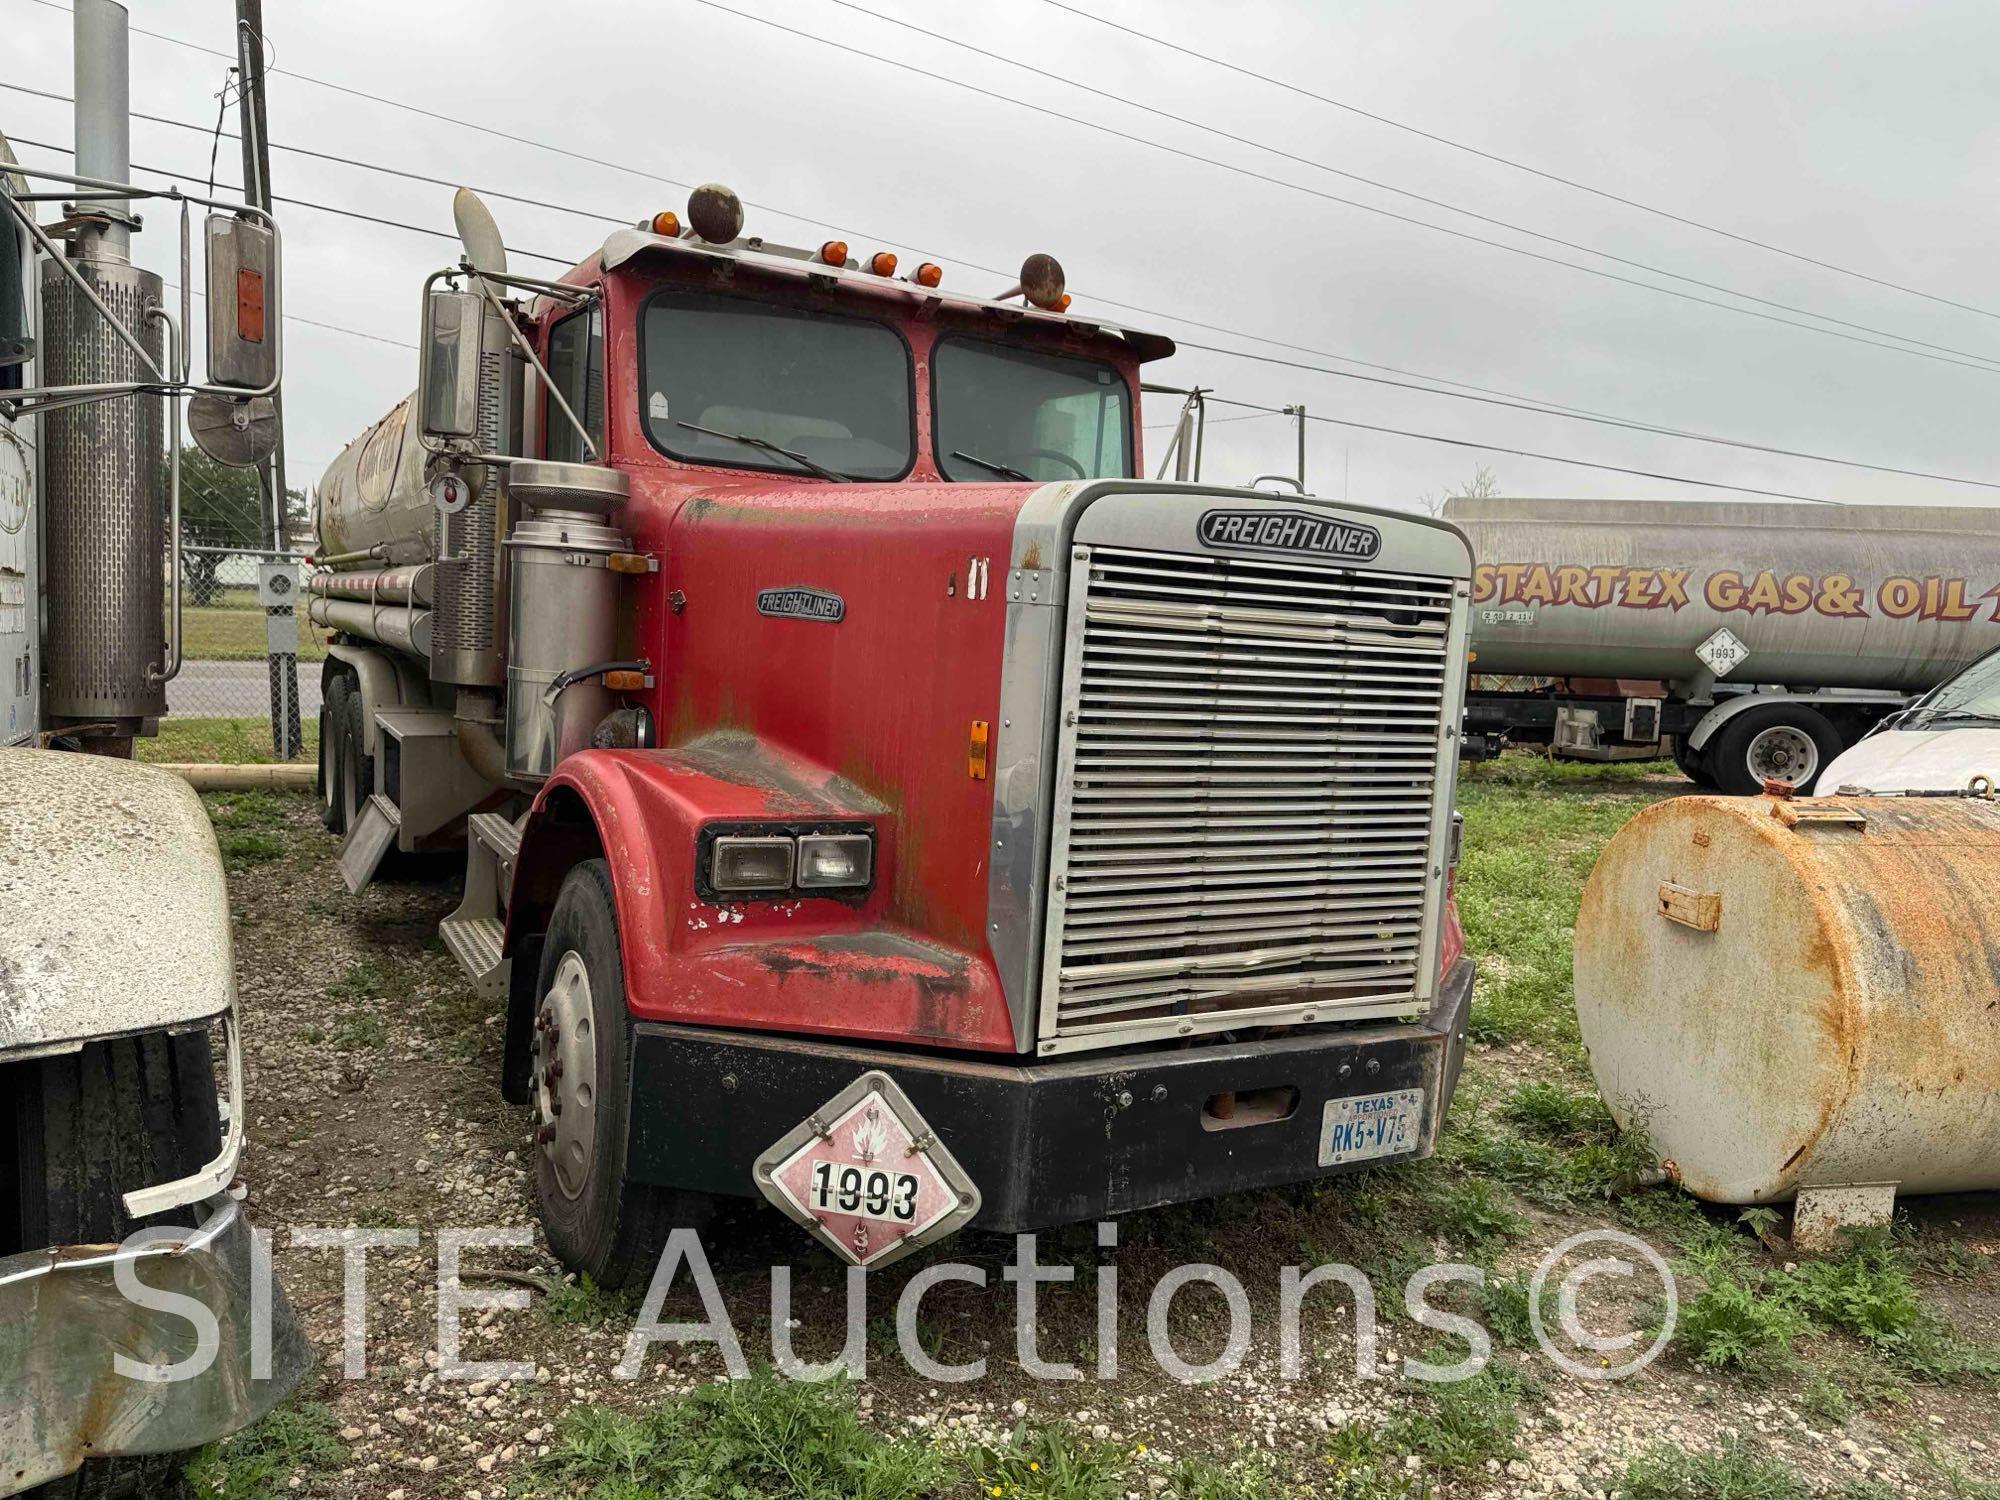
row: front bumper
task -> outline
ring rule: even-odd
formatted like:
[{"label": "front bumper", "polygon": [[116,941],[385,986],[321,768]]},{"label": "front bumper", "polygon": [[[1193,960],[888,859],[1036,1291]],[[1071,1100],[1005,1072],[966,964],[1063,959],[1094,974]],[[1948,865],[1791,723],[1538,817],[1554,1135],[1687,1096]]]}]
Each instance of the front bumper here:
[{"label": "front bumper", "polygon": [[[119,1245],[65,1246],[0,1258],[0,1457],[0,1495],[9,1495],[73,1472],[87,1459],[181,1451],[219,1440],[261,1418],[289,1393],[312,1362],[306,1339],[266,1261],[260,1269],[253,1254],[252,1231],[237,1202],[223,1194],[203,1204],[200,1228],[148,1231]],[[198,1331],[185,1316],[131,1301],[116,1285],[120,1262],[162,1303],[170,1293],[190,1298],[212,1311],[220,1339],[206,1370],[181,1379],[153,1380],[118,1373],[114,1355],[155,1367],[177,1364],[198,1350]]]},{"label": "front bumper", "polygon": [[[1463,957],[1451,971],[1430,1014],[1419,1022],[1291,1032],[1263,1040],[1008,1063],[654,1023],[636,1025],[627,1174],[635,1180],[719,1194],[754,1195],[753,1164],[773,1142],[862,1072],[875,1067],[892,1075],[984,1195],[976,1226],[1007,1233],[1041,1228],[1256,1187],[1317,1178],[1431,1152],[1458,1078],[1475,966]],[[1406,1150],[1329,1167],[1319,1164],[1321,1120],[1327,1100],[1423,1089],[1423,1120]],[[1247,1102],[1231,1121],[1219,1122],[1204,1107],[1222,1093]],[[1296,1089],[1291,1107],[1262,1107]]]}]

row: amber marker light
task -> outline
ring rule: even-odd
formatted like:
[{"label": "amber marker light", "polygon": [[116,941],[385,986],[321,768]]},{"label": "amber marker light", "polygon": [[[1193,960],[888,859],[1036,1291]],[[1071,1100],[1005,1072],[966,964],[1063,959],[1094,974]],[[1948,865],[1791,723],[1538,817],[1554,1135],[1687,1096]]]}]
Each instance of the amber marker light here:
[{"label": "amber marker light", "polygon": [[681,225],[677,214],[671,211],[661,211],[653,216],[650,226],[653,233],[662,237],[679,238],[681,231]]},{"label": "amber marker light", "polygon": [[845,267],[848,258],[849,246],[845,241],[834,239],[824,242],[819,251],[819,258],[826,264],[838,267]]},{"label": "amber marker light", "polygon": [[925,262],[919,265],[911,278],[915,283],[928,288],[934,288],[940,285],[943,273],[941,267],[934,263]]},{"label": "amber marker light", "polygon": [[612,691],[623,692],[634,692],[642,690],[645,685],[645,674],[639,671],[622,669],[605,672],[603,679],[604,686]]},{"label": "amber marker light", "polygon": [[988,776],[988,759],[990,736],[990,721],[973,720],[970,725],[968,745],[968,767],[970,778],[984,781]]},{"label": "amber marker light", "polygon": [[880,277],[888,277],[894,275],[898,262],[896,255],[890,252],[878,251],[871,256],[867,268],[874,274]]}]

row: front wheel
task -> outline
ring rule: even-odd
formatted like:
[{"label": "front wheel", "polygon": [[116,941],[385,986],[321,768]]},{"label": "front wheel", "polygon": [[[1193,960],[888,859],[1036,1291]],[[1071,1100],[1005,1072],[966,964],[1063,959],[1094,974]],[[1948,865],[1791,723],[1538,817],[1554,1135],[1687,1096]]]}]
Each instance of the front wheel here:
[{"label": "front wheel", "polygon": [[1710,742],[1706,759],[1721,790],[1732,795],[1752,795],[1761,791],[1765,780],[1782,780],[1802,791],[1810,791],[1822,768],[1838,755],[1843,747],[1840,735],[1819,711],[1794,702],[1747,710],[1725,723]]},{"label": "front wheel", "polygon": [[615,903],[606,862],[597,858],[572,868],[558,895],[543,949],[530,1051],[538,1209],[550,1248],[565,1265],[610,1288],[648,1276],[672,1227],[698,1227],[709,1211],[706,1198],[625,1180],[630,1123],[629,1083],[633,1035],[625,999]]}]

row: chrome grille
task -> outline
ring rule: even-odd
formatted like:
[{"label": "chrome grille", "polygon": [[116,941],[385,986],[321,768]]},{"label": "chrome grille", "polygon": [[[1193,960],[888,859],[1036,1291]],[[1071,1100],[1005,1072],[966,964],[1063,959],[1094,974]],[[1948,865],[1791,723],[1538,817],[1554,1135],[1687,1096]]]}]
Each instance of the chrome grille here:
[{"label": "chrome grille", "polygon": [[1448,682],[1453,579],[1279,560],[1100,547],[1079,553],[1071,592],[1052,866],[1057,875],[1044,960],[1044,1035],[1210,1028],[1253,1010],[1261,1020],[1392,1014],[1415,1004],[1427,933],[1425,904],[1440,817],[1438,768]]}]

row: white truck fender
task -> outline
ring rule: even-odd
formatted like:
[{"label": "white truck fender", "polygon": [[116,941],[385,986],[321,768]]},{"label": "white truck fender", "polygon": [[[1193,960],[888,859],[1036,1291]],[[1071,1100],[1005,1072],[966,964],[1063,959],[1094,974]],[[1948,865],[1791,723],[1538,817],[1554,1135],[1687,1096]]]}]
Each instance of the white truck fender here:
[{"label": "white truck fender", "polygon": [[1726,723],[1744,712],[1784,703],[1799,703],[1808,708],[1821,709],[1849,704],[1864,704],[1886,711],[1891,707],[1906,701],[1903,695],[1869,690],[1856,690],[1851,693],[1824,690],[1816,692],[1762,691],[1733,695],[1718,702],[1700,720],[1688,736],[1688,748],[1698,751],[1704,748]]},{"label": "white truck fender", "polygon": [[340,662],[354,670],[362,700],[363,753],[372,756],[378,754],[380,733],[378,717],[383,710],[407,706],[429,706],[427,686],[417,677],[415,667],[394,653],[372,646],[337,642],[327,647],[327,660]]}]

